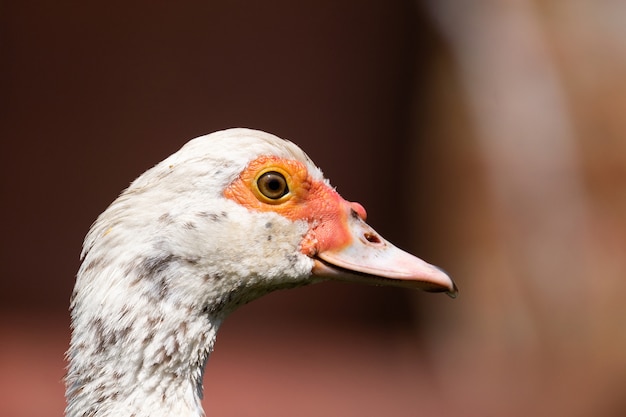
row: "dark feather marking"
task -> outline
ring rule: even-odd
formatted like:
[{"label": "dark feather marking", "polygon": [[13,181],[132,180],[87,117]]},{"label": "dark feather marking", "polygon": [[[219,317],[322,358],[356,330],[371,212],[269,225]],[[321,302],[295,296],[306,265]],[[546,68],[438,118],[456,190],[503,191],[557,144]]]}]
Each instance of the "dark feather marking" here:
[{"label": "dark feather marking", "polygon": [[131,326],[126,326],[119,329],[106,329],[103,320],[100,318],[96,318],[91,323],[90,327],[94,329],[96,340],[96,353],[105,353],[110,347],[115,345],[122,340],[126,339],[131,330]]},{"label": "dark feather marking", "polygon": [[189,256],[182,258],[183,261],[191,265],[196,265],[201,259],[201,257],[199,256]]},{"label": "dark feather marking", "polygon": [[168,254],[164,255],[148,257],[141,262],[138,268],[137,276],[138,280],[145,280],[152,283],[152,285],[146,288],[144,294],[151,299],[162,299],[168,296],[170,291],[169,285],[167,279],[167,275],[163,273],[168,269],[173,262],[177,262],[180,258],[172,254]]},{"label": "dark feather marking", "polygon": [[126,305],[125,304],[122,308],[121,313],[121,317],[123,318],[130,314],[131,310],[130,306]]},{"label": "dark feather marking", "polygon": [[104,352],[107,344],[107,340],[106,333],[103,322],[102,318],[95,318],[90,324],[90,328],[94,329],[96,340],[96,353],[100,353]]},{"label": "dark feather marking", "polygon": [[202,384],[207,363],[209,355],[209,350],[204,350],[199,360],[198,364],[201,371],[199,376],[195,382],[197,394],[201,400],[204,398],[203,393],[203,386]]},{"label": "dark feather marking", "polygon": [[165,213],[158,217],[158,219],[159,221],[168,225],[173,223],[174,222],[174,218],[169,214],[171,213]]},{"label": "dark feather marking", "polygon": [[158,324],[164,321],[164,320],[163,316],[152,316],[147,319],[148,324],[152,327],[154,327]]},{"label": "dark feather marking", "polygon": [[173,357],[172,353],[168,353],[165,347],[161,346],[157,351],[154,358],[158,358],[158,361],[153,363],[152,366],[154,369],[163,365],[163,362],[171,362]]},{"label": "dark feather marking", "polygon": [[195,230],[197,227],[195,223],[191,221],[190,221],[183,223],[183,227],[188,230]]},{"label": "dark feather marking", "polygon": [[73,308],[75,303],[75,301],[77,294],[77,290],[74,288],[70,297],[70,307]]},{"label": "dark feather marking", "polygon": [[209,212],[205,211],[201,211],[196,214],[198,217],[205,218],[209,219],[210,221],[219,222],[227,218],[228,218],[228,213],[224,211],[222,211],[219,213]]},{"label": "dark feather marking", "polygon": [[152,256],[144,259],[139,266],[139,275],[145,278],[153,278],[157,276],[166,271],[172,262],[176,262],[181,258],[171,253],[158,256]]},{"label": "dark feather marking", "polygon": [[205,274],[203,277],[204,281],[206,282],[213,281],[217,282],[221,281],[224,277],[224,274],[220,273],[221,272],[217,272],[213,274]]},{"label": "dark feather marking", "polygon": [[154,338],[155,336],[155,332],[154,330],[150,330],[143,340],[143,344],[146,345],[150,343]]},{"label": "dark feather marking", "polygon": [[112,261],[113,260],[109,257],[100,256],[90,260],[88,264],[85,267],[84,271],[86,272],[91,270],[96,269],[100,270],[110,265]]},{"label": "dark feather marking", "polygon": [[153,284],[145,289],[144,294],[151,299],[164,299],[170,295],[171,290],[167,272],[172,265],[182,265],[180,264],[196,265],[200,260],[200,256],[191,256],[185,257],[169,253],[156,256],[149,257],[140,262],[137,268],[136,278],[131,283],[131,285],[137,285],[142,279]]}]

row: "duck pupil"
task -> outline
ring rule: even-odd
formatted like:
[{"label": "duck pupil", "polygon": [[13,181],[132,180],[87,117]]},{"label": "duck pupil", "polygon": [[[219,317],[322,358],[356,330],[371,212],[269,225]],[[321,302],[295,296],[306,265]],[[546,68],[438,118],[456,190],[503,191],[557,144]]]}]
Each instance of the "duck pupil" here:
[{"label": "duck pupil", "polygon": [[274,199],[278,199],[286,195],[289,191],[286,180],[282,174],[275,172],[267,172],[261,176],[261,177],[258,181],[258,185],[259,189],[267,198]]}]

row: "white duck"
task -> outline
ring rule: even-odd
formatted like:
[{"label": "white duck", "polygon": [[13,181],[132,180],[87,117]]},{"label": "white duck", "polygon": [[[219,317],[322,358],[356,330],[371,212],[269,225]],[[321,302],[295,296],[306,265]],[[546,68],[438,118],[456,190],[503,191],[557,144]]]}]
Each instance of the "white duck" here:
[{"label": "white duck", "polygon": [[439,269],[391,245],[365,223],[365,210],[357,203],[347,202],[332,188],[312,161],[296,145],[264,132],[245,129],[230,129],[191,140],[180,150],[140,176],[99,216],[85,239],[82,260],[71,302],[72,333],[66,382],[67,416],[204,416],[201,405],[203,368],[213,347],[217,331],[224,318],[237,307],[271,291],[332,279],[442,291],[454,297],[457,291],[453,281]]}]

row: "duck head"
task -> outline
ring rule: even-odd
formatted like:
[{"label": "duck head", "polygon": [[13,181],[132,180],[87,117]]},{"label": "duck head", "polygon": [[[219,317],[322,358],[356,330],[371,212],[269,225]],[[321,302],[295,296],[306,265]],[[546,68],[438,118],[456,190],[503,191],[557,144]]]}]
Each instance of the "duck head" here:
[{"label": "duck head", "polygon": [[203,415],[200,403],[203,370],[222,319],[236,307],[273,290],[298,286],[329,279],[405,287],[457,295],[453,281],[439,269],[393,246],[366,224],[366,211],[361,205],[344,200],[300,148],[290,142],[264,132],[246,129],[230,129],[191,140],[181,149],[137,178],[95,221],[84,242],[81,263],[71,301],[72,337],[68,354],[69,366],[66,380],[67,416],[132,415],[138,416]]}]

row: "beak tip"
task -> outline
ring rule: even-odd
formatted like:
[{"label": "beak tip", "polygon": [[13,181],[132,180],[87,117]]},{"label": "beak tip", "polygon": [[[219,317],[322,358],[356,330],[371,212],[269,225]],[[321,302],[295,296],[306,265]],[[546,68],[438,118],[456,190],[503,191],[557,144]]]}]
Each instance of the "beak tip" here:
[{"label": "beak tip", "polygon": [[423,287],[421,289],[427,292],[444,293],[453,299],[456,299],[459,293],[458,287],[450,278],[449,283],[444,284],[440,283],[432,285],[425,285],[422,283]]},{"label": "beak tip", "polygon": [[432,267],[435,271],[435,275],[437,276],[438,285],[439,284],[437,292],[445,292],[449,297],[453,299],[457,298],[459,291],[454,281],[445,270],[437,266],[432,265]]},{"label": "beak tip", "polygon": [[446,292],[446,293],[450,298],[455,299],[456,299],[459,293],[458,289],[454,283],[453,282],[453,287],[451,290],[447,291]]}]

